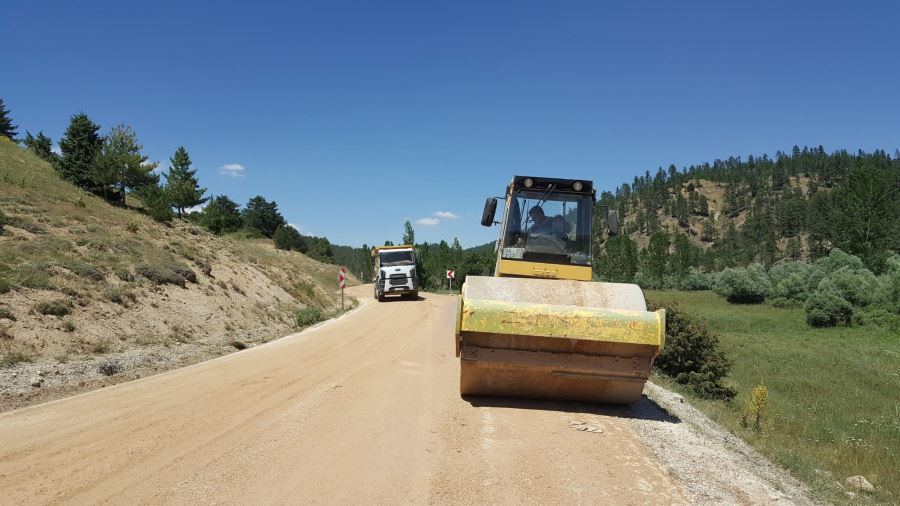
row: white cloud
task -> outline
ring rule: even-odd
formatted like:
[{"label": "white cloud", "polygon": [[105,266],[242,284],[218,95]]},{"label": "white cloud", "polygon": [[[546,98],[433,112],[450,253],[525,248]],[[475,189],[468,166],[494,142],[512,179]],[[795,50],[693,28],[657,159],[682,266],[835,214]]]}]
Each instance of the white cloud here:
[{"label": "white cloud", "polygon": [[426,218],[421,218],[417,220],[416,219],[416,224],[420,225],[431,226],[439,224],[440,221],[438,219],[434,218],[424,217]]},{"label": "white cloud", "polygon": [[51,147],[51,151],[57,155],[62,155],[61,149],[58,145],[54,145]]},{"label": "white cloud", "polygon": [[243,165],[236,163],[229,163],[221,166],[219,170],[220,175],[224,175],[236,178],[245,176],[245,168]]},{"label": "white cloud", "polygon": [[441,218],[451,219],[455,219],[459,218],[459,216],[452,212],[448,211],[435,211],[434,215]]},{"label": "white cloud", "polygon": [[304,226],[299,224],[293,223],[288,223],[288,225],[292,227],[296,230],[301,234],[307,236],[313,236],[315,235],[312,231],[308,230],[306,230]]}]

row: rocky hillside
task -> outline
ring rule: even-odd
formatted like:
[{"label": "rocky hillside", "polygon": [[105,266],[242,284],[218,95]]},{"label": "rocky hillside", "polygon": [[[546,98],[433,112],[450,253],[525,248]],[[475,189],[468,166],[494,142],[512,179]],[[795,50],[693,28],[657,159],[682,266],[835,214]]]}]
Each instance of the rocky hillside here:
[{"label": "rocky hillside", "polygon": [[186,221],[175,220],[172,225],[158,224],[136,209],[115,207],[61,180],[48,163],[3,138],[0,142],[0,303],[0,371],[30,364],[62,364],[101,355],[109,356],[153,348],[171,349],[200,344],[212,355],[283,335],[295,329],[294,313],[304,307],[315,307],[327,314],[340,308],[340,299],[336,291],[336,266],[317,262],[297,252],[276,250],[270,240],[213,235]]}]

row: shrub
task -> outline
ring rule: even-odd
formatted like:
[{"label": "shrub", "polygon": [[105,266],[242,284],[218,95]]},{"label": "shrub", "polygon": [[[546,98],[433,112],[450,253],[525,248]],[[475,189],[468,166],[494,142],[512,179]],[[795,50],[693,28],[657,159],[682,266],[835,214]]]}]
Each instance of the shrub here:
[{"label": "shrub", "polygon": [[12,321],[16,321],[16,319],[12,313],[12,312],[7,309],[8,308],[0,307],[0,319],[7,319]]},{"label": "shrub", "polygon": [[7,219],[5,215],[1,210],[0,213],[0,235],[3,235],[4,231],[4,227],[7,223]]},{"label": "shrub", "polygon": [[833,291],[837,293],[850,304],[857,307],[866,307],[872,302],[879,288],[878,279],[867,269],[857,269],[844,266],[829,274],[819,283],[818,290]]},{"label": "shrub", "polygon": [[74,332],[76,328],[75,324],[72,322],[67,320],[62,323],[61,328],[63,331],[68,332]]},{"label": "shrub", "polygon": [[102,374],[107,376],[111,376],[119,373],[122,369],[121,363],[113,359],[109,359],[102,362],[98,365],[98,371]]},{"label": "shrub", "polygon": [[853,255],[848,254],[837,248],[833,248],[828,255],[817,260],[814,265],[823,270],[825,274],[829,274],[838,270],[844,267],[848,267],[852,269],[865,269],[865,266],[861,259]]},{"label": "shrub", "polygon": [[192,283],[197,283],[197,278],[196,274],[190,267],[180,264],[174,264],[169,268],[174,272],[182,277],[186,280]]},{"label": "shrub", "polygon": [[815,327],[829,327],[838,325],[839,323],[850,324],[853,314],[853,306],[845,300],[837,293],[831,290],[817,290],[808,299],[804,307],[806,312],[806,320],[809,325]]},{"label": "shrub", "polygon": [[[720,349],[718,337],[710,330],[707,322],[673,304],[666,307],[666,342],[662,352],[653,365],[662,373],[673,378],[676,382],[689,386],[699,397],[728,400],[734,397],[736,391],[721,384],[730,371],[732,363]],[[651,309],[658,309],[654,304]]]},{"label": "shrub", "polygon": [[302,237],[298,231],[293,227],[289,225],[283,225],[276,230],[273,236],[273,238],[276,248],[284,250],[291,250],[305,252],[306,248]]},{"label": "shrub", "polygon": [[868,325],[882,327],[896,331],[900,331],[900,316],[882,308],[878,308],[867,311],[862,311],[854,312],[853,317],[853,323],[861,325]]},{"label": "shrub", "polygon": [[138,224],[134,222],[129,222],[131,223],[126,224],[125,228],[128,232],[135,233],[139,231],[139,226]]},{"label": "shrub", "polygon": [[679,289],[693,291],[710,290],[714,287],[716,280],[716,275],[713,273],[700,272],[696,270],[692,269],[690,273],[681,281]]},{"label": "shrub", "polygon": [[171,269],[166,267],[158,266],[140,265],[135,268],[135,273],[158,285],[170,284],[179,286],[183,288],[186,286],[186,279],[182,276]]},{"label": "shrub", "polygon": [[171,198],[165,189],[156,184],[150,184],[134,190],[134,194],[142,201],[149,216],[156,221],[166,223],[171,222],[174,216],[171,207]]},{"label": "shrub", "polygon": [[35,307],[35,310],[42,315],[65,316],[71,313],[71,303],[64,300],[58,300],[54,301],[46,301],[38,303]]},{"label": "shrub", "polygon": [[134,303],[137,299],[136,295],[130,290],[125,287],[117,286],[111,286],[106,289],[104,294],[106,299],[112,302],[126,307],[130,303]]},{"label": "shrub", "polygon": [[323,314],[319,309],[311,307],[307,307],[297,311],[295,315],[296,323],[298,327],[307,327],[323,320]]},{"label": "shrub", "polygon": [[763,302],[771,289],[768,278],[760,265],[754,264],[746,268],[726,269],[719,274],[715,288],[716,293],[724,297],[731,303],[742,303],[751,304]]},{"label": "shrub", "polygon": [[874,298],[877,306],[900,315],[900,266],[897,269],[889,268],[889,270],[879,278],[879,286]]},{"label": "shrub", "polygon": [[75,274],[90,280],[99,282],[105,280],[105,274],[89,264],[75,260],[71,260],[62,264],[62,266]]}]

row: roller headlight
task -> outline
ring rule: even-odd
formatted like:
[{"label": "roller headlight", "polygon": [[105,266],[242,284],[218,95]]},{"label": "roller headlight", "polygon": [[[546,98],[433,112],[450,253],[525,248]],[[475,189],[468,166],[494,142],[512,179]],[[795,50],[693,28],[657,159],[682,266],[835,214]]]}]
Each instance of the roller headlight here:
[{"label": "roller headlight", "polygon": [[582,182],[578,181],[577,181],[573,183],[573,189],[576,191],[581,191],[583,188],[583,186]]},{"label": "roller headlight", "polygon": [[526,178],[525,180],[524,178],[523,185],[527,188],[531,188],[533,185],[533,180],[530,178]]}]

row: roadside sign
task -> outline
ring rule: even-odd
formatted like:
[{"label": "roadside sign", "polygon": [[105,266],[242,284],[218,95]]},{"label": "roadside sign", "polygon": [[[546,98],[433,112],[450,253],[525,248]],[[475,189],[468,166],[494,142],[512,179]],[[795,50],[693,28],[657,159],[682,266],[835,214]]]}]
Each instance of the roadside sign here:
[{"label": "roadside sign", "polygon": [[446,277],[451,280],[455,278],[455,271],[453,270],[447,270],[446,273]]},{"label": "roadside sign", "polygon": [[344,309],[344,290],[346,286],[346,279],[347,269],[342,267],[339,270],[339,274],[338,278],[339,282],[339,286],[341,290],[341,302],[342,312]]}]

